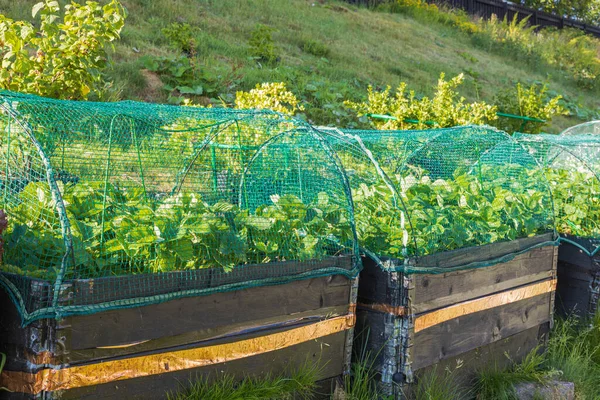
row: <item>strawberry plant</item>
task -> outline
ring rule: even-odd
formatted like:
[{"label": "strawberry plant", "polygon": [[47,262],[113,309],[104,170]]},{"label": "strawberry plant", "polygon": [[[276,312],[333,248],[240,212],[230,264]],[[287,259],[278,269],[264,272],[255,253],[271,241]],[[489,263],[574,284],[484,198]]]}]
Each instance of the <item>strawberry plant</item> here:
[{"label": "strawberry plant", "polygon": [[[521,176],[515,176],[514,168],[494,169],[486,165],[476,174],[456,172],[454,176],[444,179],[440,178],[432,179],[428,171],[420,168],[411,168],[408,173],[396,176],[396,184],[406,208],[394,207],[390,192],[385,185],[370,187],[363,185],[352,194],[355,201],[357,232],[362,246],[378,254],[402,258],[405,245],[409,256],[433,254],[439,252],[532,236],[552,229],[551,212],[546,192],[534,190],[536,175],[535,171],[521,171]],[[400,228],[403,217],[407,219],[404,230]],[[516,187],[512,182],[519,182]]]},{"label": "strawberry plant", "polygon": [[[344,209],[333,203],[325,193],[320,193],[315,202],[306,204],[294,195],[272,196],[270,203],[257,207],[253,214],[223,200],[210,205],[196,193],[180,193],[166,198],[157,204],[148,201],[141,188],[119,188],[110,184],[104,197],[104,183],[80,183],[61,186],[74,242],[74,268],[70,269],[66,278],[152,273],[212,267],[221,267],[228,272],[236,265],[276,261],[317,259],[343,251],[343,246],[352,236],[351,226]],[[24,201],[11,211],[6,238],[7,243],[6,260],[11,264],[1,267],[4,271],[49,279],[56,275],[65,251],[57,217],[48,186],[38,181],[27,185],[20,195]]]}]

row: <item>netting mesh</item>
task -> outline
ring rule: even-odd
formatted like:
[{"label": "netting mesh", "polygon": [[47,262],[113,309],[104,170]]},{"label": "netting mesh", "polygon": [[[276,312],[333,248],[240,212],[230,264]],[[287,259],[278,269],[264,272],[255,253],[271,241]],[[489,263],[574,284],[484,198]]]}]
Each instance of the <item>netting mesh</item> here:
[{"label": "netting mesh", "polygon": [[594,133],[598,126],[594,124],[583,124],[578,126],[585,134],[545,135],[517,135],[518,139],[542,165],[552,190],[556,217],[556,229],[564,241],[574,237],[590,239],[583,250],[590,254],[596,254],[600,248],[600,136]]},{"label": "netting mesh", "polygon": [[[546,169],[540,168],[540,159],[507,134],[483,126],[417,131],[363,131],[316,128],[273,112],[150,105],[132,102],[104,103],[58,101],[7,92],[0,92],[0,139],[2,207],[7,212],[9,225],[4,235],[5,245],[0,281],[19,306],[25,324],[39,318],[91,313],[112,308],[137,306],[177,298],[332,274],[355,276],[360,268],[359,246],[372,257],[394,259],[393,268],[413,273],[436,273],[450,270],[421,260],[449,251],[529,237],[553,231],[553,204]],[[493,259],[476,263],[452,265],[453,270],[491,265]]]},{"label": "netting mesh", "polygon": [[583,123],[566,129],[560,134],[564,136],[583,135],[595,135],[600,134],[600,121],[592,121]]},{"label": "netting mesh", "polygon": [[142,305],[178,297],[283,282],[305,277],[339,274],[355,277],[360,265],[351,197],[345,174],[332,150],[312,127],[272,112],[165,106],[128,102],[110,103],[68,102],[4,92],[0,93],[0,151],[4,163],[0,177],[2,185],[2,208],[7,211],[9,226],[4,235],[5,247],[0,283],[7,288],[20,309],[25,324],[39,318],[95,312],[101,310]]},{"label": "netting mesh", "polygon": [[[347,172],[352,190],[359,243],[366,251],[379,258],[390,257],[403,260],[393,268],[412,273],[432,273],[449,271],[443,268],[421,268],[418,261],[423,257],[447,251],[534,236],[554,231],[552,197],[543,171],[535,159],[516,141],[506,134],[490,127],[466,127],[420,131],[346,131],[321,129],[331,142]],[[469,267],[490,265],[483,262]],[[455,265],[457,269],[468,267],[464,265]]]}]

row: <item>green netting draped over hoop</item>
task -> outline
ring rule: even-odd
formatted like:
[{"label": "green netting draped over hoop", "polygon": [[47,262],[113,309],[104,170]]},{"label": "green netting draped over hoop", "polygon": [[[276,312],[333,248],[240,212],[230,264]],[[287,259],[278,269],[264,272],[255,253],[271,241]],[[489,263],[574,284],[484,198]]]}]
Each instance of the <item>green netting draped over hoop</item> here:
[{"label": "green netting draped over hoop", "polygon": [[430,256],[449,251],[536,236],[548,233],[549,239],[534,245],[555,245],[552,198],[544,173],[536,160],[515,140],[505,133],[488,127],[469,126],[455,128],[415,131],[364,131],[320,129],[337,152],[347,172],[352,190],[359,243],[364,250],[378,258],[391,258],[402,261],[393,265],[395,269],[411,273],[439,273],[451,270],[487,266],[502,260],[484,260],[480,262],[454,265],[450,268],[436,267],[436,261],[430,257],[427,263],[421,262]]},{"label": "green netting draped over hoop", "polygon": [[49,100],[35,96],[0,91],[0,186],[3,208],[8,216],[0,281],[16,303],[26,324],[36,319],[90,313],[114,308],[140,306],[180,297],[286,282],[306,277],[342,274],[353,278],[358,272],[360,264],[348,178],[334,153],[317,131],[304,123],[272,112],[154,105],[134,102],[100,103]]},{"label": "green netting draped over hoop", "polygon": [[584,135],[600,135],[600,121],[590,121],[580,124],[576,125],[566,129],[560,134],[561,136]]},{"label": "green netting draped over hoop", "polygon": [[[592,256],[600,251],[600,135],[595,134],[598,125],[592,124],[577,125],[576,129],[564,135],[531,135],[521,134],[516,136],[519,140],[542,165],[552,190],[555,209],[557,231],[561,236],[561,240],[571,242]],[[590,239],[585,241],[585,245],[572,241],[576,238]],[[587,134],[574,134],[578,131]]]}]

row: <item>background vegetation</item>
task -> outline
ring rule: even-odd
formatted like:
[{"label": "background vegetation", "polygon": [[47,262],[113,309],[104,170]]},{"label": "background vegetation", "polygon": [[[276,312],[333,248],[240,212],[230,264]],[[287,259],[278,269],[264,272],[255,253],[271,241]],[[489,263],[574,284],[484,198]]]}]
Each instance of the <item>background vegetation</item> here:
[{"label": "background vegetation", "polygon": [[[418,99],[424,96],[433,97],[437,80],[443,71],[449,80],[462,73],[465,77],[459,91],[467,103],[483,101],[493,105],[499,90],[513,88],[518,81],[526,88],[533,84],[548,83],[546,97],[562,96],[561,105],[569,112],[569,116],[559,116],[544,130],[555,132],[584,120],[595,118],[600,104],[597,82],[598,41],[569,31],[538,33],[513,23],[475,21],[464,15],[409,0],[400,1],[394,8],[375,10],[359,8],[337,1],[213,0],[123,0],[128,15],[119,40],[113,41],[114,52],[110,51],[107,68],[102,71],[107,81],[114,82],[108,95],[90,93],[90,98],[121,99],[181,103],[187,98],[198,104],[234,104],[237,91],[248,91],[265,82],[282,82],[299,99],[299,113],[315,124],[354,127],[371,125],[343,104],[345,100],[360,102],[366,99],[368,86],[381,91],[388,85],[395,88],[405,81]],[[30,15],[36,0],[0,0],[0,12],[15,20],[38,21]]]}]

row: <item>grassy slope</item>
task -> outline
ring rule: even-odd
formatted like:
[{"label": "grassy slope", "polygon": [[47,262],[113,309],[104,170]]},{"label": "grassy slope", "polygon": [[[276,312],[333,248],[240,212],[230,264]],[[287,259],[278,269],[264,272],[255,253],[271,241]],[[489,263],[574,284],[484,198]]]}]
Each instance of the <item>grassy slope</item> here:
[{"label": "grassy slope", "polygon": [[[165,102],[166,92],[156,89],[156,79],[142,72],[141,56],[174,54],[159,31],[171,22],[186,22],[201,28],[198,35],[199,53],[208,69],[221,69],[225,66],[233,67],[240,84],[227,90],[232,94],[237,89],[248,89],[262,81],[284,81],[296,93],[308,101],[318,100],[320,104],[339,103],[340,98],[360,99],[365,94],[367,84],[396,86],[400,81],[405,81],[420,94],[430,94],[440,72],[446,72],[449,77],[465,71],[468,78],[461,91],[467,98],[491,101],[497,90],[520,80],[525,82],[549,80],[551,88],[590,108],[599,108],[600,100],[596,93],[582,91],[559,72],[540,65],[532,65],[490,53],[474,47],[469,37],[452,28],[433,24],[425,25],[405,16],[379,13],[353,7],[341,2],[294,0],[122,0],[130,13],[121,40],[117,45],[111,75],[116,82],[123,87],[123,98]],[[257,22],[275,27],[274,39],[281,52],[281,62],[275,67],[261,67],[249,57],[247,41]],[[14,18],[30,18],[30,8],[39,0],[0,0],[0,11]],[[327,60],[302,52],[302,43],[306,40],[315,40],[325,43],[330,50]],[[343,123],[330,113],[312,116],[316,123]],[[574,119],[560,118],[555,121],[551,131],[577,123]],[[317,93],[307,90],[307,85],[316,85]]]}]

